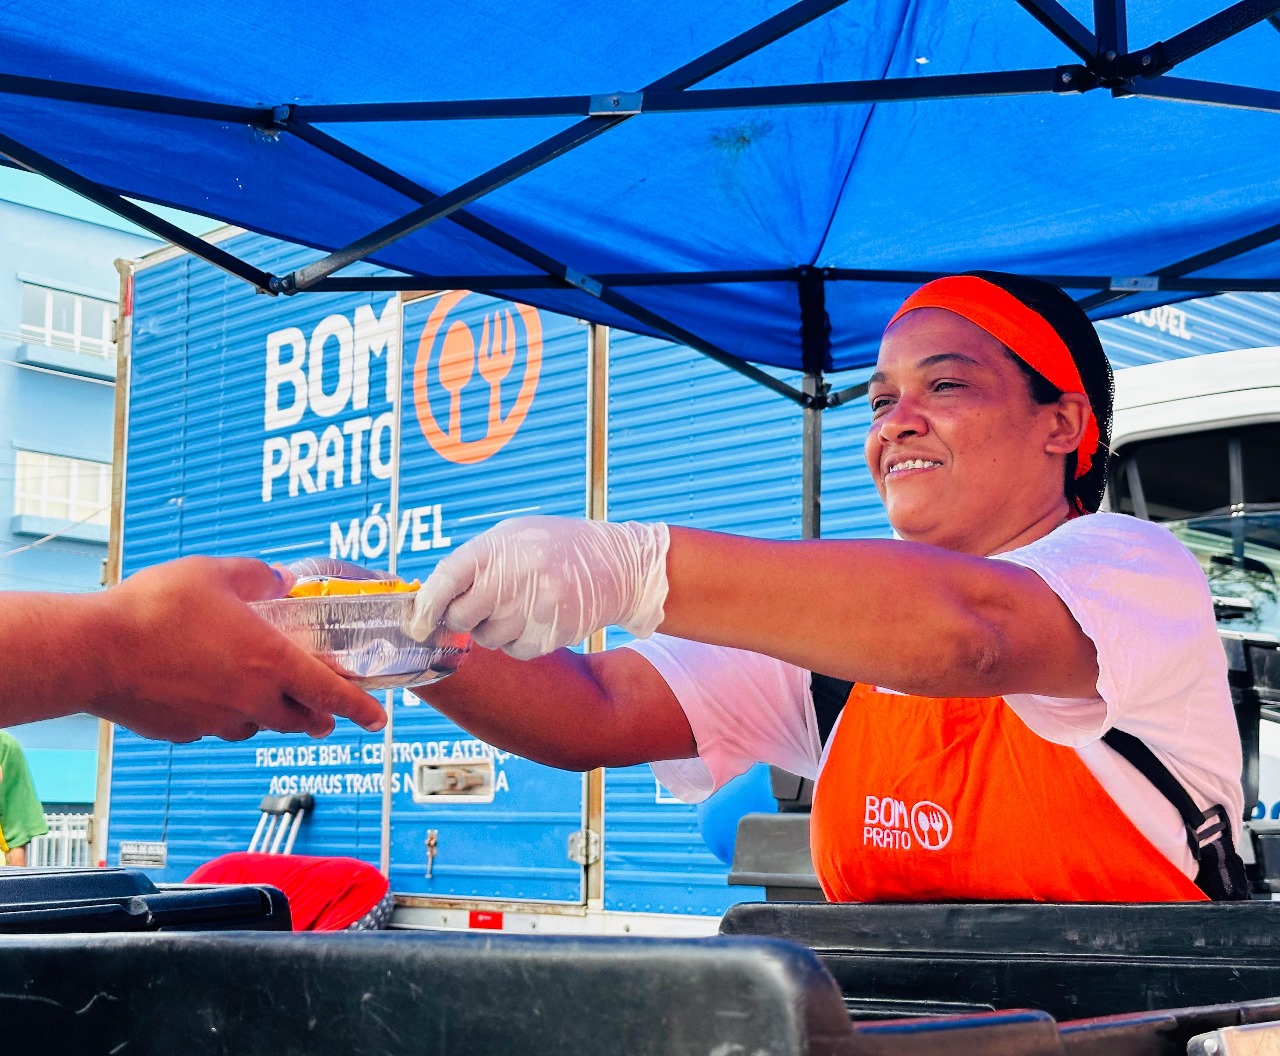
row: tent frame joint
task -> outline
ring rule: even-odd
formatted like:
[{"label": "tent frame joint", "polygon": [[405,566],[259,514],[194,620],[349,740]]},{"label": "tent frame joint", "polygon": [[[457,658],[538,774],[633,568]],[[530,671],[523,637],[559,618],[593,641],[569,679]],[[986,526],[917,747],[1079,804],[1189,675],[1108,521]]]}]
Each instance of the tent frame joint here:
[{"label": "tent frame joint", "polygon": [[1160,276],[1147,275],[1143,276],[1115,276],[1110,279],[1109,291],[1122,291],[1127,293],[1144,292],[1154,292],[1160,290]]},{"label": "tent frame joint", "polygon": [[803,409],[821,412],[838,405],[831,400],[832,385],[821,372],[815,374],[805,375],[806,382],[802,390],[802,399],[798,401]]},{"label": "tent frame joint", "polygon": [[1054,88],[1055,94],[1082,94],[1099,87],[1102,83],[1096,73],[1087,66],[1079,64],[1058,67],[1056,73],[1056,82]]},{"label": "tent frame joint", "polygon": [[827,394],[825,405],[827,409],[835,408],[863,397],[868,393],[869,383],[864,382]]},{"label": "tent frame joint", "polygon": [[587,116],[595,117],[636,116],[643,112],[644,92],[614,92],[605,94],[590,96]]},{"label": "tent frame joint", "polygon": [[1160,76],[1172,67],[1162,41],[1158,41],[1152,45],[1122,57],[1117,64],[1118,73],[1131,84],[1136,77],[1150,79]]},{"label": "tent frame joint", "polygon": [[604,287],[600,281],[573,268],[566,266],[564,270],[564,278],[567,283],[598,299],[603,295]]},{"label": "tent frame joint", "polygon": [[259,127],[265,130],[276,131],[286,131],[293,122],[293,115],[294,107],[289,104],[282,104],[271,107],[264,117]]}]

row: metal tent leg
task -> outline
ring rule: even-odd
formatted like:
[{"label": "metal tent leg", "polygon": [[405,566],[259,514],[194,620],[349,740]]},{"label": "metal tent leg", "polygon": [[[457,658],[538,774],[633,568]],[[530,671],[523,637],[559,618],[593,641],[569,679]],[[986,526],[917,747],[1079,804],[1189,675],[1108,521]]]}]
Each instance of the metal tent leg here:
[{"label": "metal tent leg", "polygon": [[821,538],[822,421],[822,405],[816,401],[825,384],[819,374],[805,374],[803,392],[816,400],[802,408],[803,428],[802,446],[803,456],[802,493],[802,538],[808,540]]}]

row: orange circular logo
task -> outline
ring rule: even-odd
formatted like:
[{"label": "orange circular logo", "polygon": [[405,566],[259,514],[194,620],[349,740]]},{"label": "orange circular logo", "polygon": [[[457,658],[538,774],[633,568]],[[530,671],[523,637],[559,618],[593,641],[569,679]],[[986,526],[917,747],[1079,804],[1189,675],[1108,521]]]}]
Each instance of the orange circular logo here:
[{"label": "orange circular logo", "polygon": [[[507,444],[524,422],[536,391],[542,359],[542,336],[539,312],[528,305],[496,303],[484,316],[479,335],[463,319],[449,316],[464,299],[474,295],[468,291],[453,291],[441,297],[432,311],[420,339],[414,371],[413,394],[417,417],[425,438],[439,455],[458,464],[474,464],[489,458]],[[475,398],[465,404],[472,417],[485,417],[485,432],[475,439],[464,439],[464,390],[475,378],[486,388],[487,417],[478,411]],[[516,366],[522,366],[518,392],[504,414],[503,386],[510,390]]]}]

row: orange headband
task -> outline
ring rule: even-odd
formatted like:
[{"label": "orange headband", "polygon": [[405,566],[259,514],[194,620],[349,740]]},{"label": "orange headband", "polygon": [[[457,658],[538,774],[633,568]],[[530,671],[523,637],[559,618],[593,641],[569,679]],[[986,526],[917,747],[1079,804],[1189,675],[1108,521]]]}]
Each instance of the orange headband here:
[{"label": "orange headband", "polygon": [[[886,330],[906,313],[919,308],[941,308],[957,314],[978,326],[1003,344],[1029,366],[1062,392],[1087,395],[1074,359],[1062,338],[1047,320],[1001,287],[976,276],[959,275],[933,280],[911,294],[891,319]],[[1077,454],[1076,479],[1089,472],[1101,436],[1092,405]]]}]

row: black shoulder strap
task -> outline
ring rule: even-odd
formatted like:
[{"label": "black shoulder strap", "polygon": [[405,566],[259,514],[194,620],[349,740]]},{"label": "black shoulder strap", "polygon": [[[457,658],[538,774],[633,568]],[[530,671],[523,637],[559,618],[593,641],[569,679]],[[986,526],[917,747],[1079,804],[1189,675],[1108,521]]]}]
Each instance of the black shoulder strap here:
[{"label": "black shoulder strap", "polygon": [[1103,735],[1102,740],[1124,758],[1149,780],[1156,788],[1178,811],[1187,829],[1189,845],[1198,860],[1198,843],[1194,835],[1204,819],[1202,813],[1184,787],[1160,761],[1146,744],[1136,737],[1113,727]]},{"label": "black shoulder strap", "polygon": [[811,675],[811,690],[820,738],[820,745],[825,746],[829,739],[835,723],[847,700],[853,685],[851,681],[840,679],[814,672]]},{"label": "black shoulder strap", "polygon": [[1218,804],[1203,813],[1183,786],[1159,760],[1147,745],[1131,734],[1112,728],[1104,734],[1102,740],[1136,768],[1178,811],[1184,822],[1189,847],[1200,868],[1195,883],[1214,902],[1249,899],[1249,886],[1243,863],[1233,845],[1230,823],[1225,809]]}]

